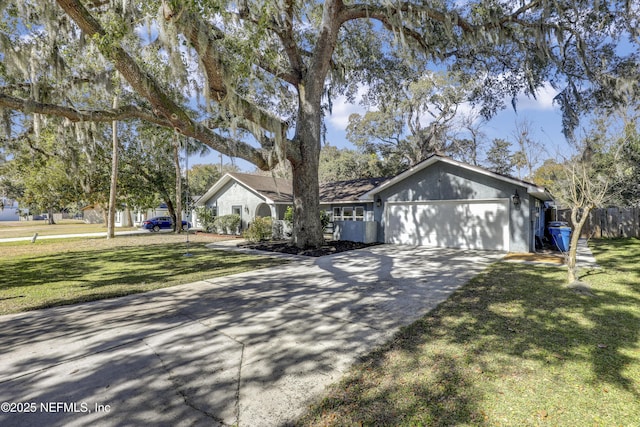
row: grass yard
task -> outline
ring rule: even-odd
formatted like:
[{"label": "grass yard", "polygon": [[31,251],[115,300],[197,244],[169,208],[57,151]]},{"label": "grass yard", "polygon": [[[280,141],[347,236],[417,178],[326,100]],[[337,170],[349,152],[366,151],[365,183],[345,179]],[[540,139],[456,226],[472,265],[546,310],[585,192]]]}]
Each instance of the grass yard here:
[{"label": "grass yard", "polygon": [[[104,232],[106,235],[107,229],[106,224],[87,224],[82,221],[65,219],[57,222],[51,225],[42,220],[34,221],[0,221],[0,239],[6,238],[27,237],[32,237],[36,232],[40,236],[71,234],[91,233]],[[117,227],[116,232],[123,231],[134,230],[137,228],[129,227]]]},{"label": "grass yard", "polygon": [[185,235],[175,235],[171,233],[150,233],[137,236],[119,237],[112,239],[59,239],[38,241],[34,244],[28,242],[0,243],[0,315],[55,306],[115,297],[183,284],[279,264],[284,261],[263,257],[211,250],[204,247],[212,238],[198,234],[191,236],[189,251],[194,256],[186,257]]},{"label": "grass yard", "polygon": [[363,359],[299,421],[299,425],[511,426],[640,426],[640,262],[640,239],[590,242],[601,268],[582,272],[581,280],[591,287],[590,293],[578,293],[564,285],[565,270],[558,267],[497,262],[484,274],[474,279],[423,319],[401,330],[392,341]]}]

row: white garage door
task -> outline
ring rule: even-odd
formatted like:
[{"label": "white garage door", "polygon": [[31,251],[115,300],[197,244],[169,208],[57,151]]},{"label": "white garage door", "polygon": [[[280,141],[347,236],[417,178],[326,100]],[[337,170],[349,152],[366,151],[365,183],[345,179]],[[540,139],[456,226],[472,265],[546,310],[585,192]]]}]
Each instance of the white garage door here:
[{"label": "white garage door", "polygon": [[387,204],[386,239],[387,243],[440,247],[509,251],[509,199],[490,201],[455,200],[424,203],[404,202],[393,202]]}]

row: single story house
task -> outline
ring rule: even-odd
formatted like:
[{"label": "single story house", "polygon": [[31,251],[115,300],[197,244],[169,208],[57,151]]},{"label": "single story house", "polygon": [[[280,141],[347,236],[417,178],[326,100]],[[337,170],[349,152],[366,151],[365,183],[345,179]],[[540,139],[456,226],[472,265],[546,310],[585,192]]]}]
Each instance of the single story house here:
[{"label": "single story house", "polygon": [[0,221],[19,221],[20,219],[21,212],[17,201],[13,199],[2,197],[0,200]]},{"label": "single story house", "polygon": [[[169,212],[166,204],[162,203],[157,207],[153,209],[142,210],[138,209],[130,209],[126,207],[116,210],[114,220],[116,227],[130,227],[141,226],[144,221],[150,218],[161,216],[168,216]],[[106,209],[99,205],[89,205],[82,208],[83,217],[84,223],[97,224],[106,223]]]},{"label": "single story house", "polygon": [[[392,178],[361,179],[323,184],[320,190],[321,209],[325,209],[331,217],[333,237],[337,239],[409,245],[521,252],[535,252],[536,241],[544,235],[546,204],[553,199],[547,190],[532,183],[495,173],[483,168],[460,162],[443,156],[434,155]],[[196,202],[196,206],[208,206],[216,215],[239,214],[244,228],[257,216],[270,216],[275,220],[282,220],[287,206],[291,205],[293,198],[291,184],[288,180],[240,173],[227,173],[202,197]]]}]

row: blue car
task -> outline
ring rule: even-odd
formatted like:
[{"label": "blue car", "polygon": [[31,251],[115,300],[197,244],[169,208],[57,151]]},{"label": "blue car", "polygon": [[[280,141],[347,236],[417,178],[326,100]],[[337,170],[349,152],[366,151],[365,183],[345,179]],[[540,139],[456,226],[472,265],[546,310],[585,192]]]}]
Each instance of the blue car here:
[{"label": "blue car", "polygon": [[[161,229],[172,229],[172,221],[171,217],[167,216],[163,216],[159,217],[155,217],[144,221],[141,228],[152,230],[157,232]],[[191,228],[191,224],[183,220],[182,223],[182,229],[187,230]]]}]

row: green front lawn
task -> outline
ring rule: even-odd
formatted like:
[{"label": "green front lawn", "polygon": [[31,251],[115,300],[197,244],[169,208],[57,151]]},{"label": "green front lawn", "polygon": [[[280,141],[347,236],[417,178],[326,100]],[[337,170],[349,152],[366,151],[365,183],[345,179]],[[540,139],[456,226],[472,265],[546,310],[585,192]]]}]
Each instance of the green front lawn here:
[{"label": "green front lawn", "polygon": [[[50,225],[45,221],[40,220],[36,221],[0,221],[0,239],[6,238],[31,237],[36,233],[41,236],[72,234],[95,233],[101,232],[106,234],[107,228],[105,224],[88,224],[78,220],[62,220]],[[137,228],[131,227],[117,227],[116,232],[135,230]]]},{"label": "green front lawn", "polygon": [[[114,297],[198,281],[205,279],[232,274],[279,264],[284,261],[262,257],[206,249],[205,243],[192,243],[188,251],[194,256],[185,257],[186,245],[173,243],[153,244],[154,236],[133,239],[133,246],[122,246],[104,247],[105,239],[71,239],[60,242],[39,242],[35,245],[18,243],[11,246],[4,244],[0,246],[0,304],[0,314],[4,314]],[[27,248],[36,253],[32,255],[23,253]],[[9,256],[10,252],[23,254]]]},{"label": "green front lawn", "polygon": [[582,271],[581,280],[591,288],[589,293],[579,293],[565,286],[566,271],[560,267],[505,263],[498,263],[459,290],[448,300],[421,320],[401,330],[391,342],[369,355],[351,370],[341,382],[331,387],[323,400],[311,408],[307,415],[298,422],[302,425],[511,426],[640,426],[640,254],[640,240],[627,240],[591,242],[594,253],[604,269]]}]

